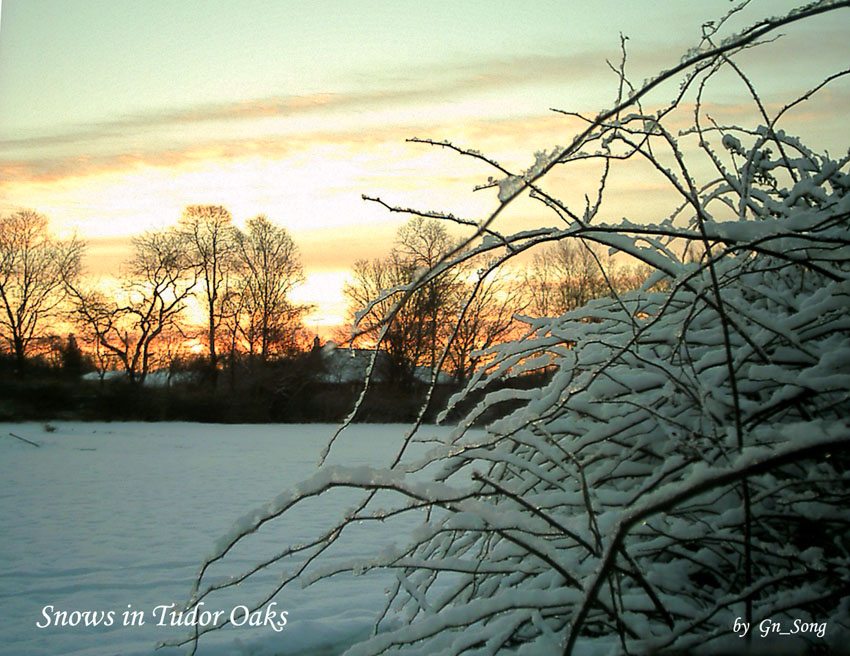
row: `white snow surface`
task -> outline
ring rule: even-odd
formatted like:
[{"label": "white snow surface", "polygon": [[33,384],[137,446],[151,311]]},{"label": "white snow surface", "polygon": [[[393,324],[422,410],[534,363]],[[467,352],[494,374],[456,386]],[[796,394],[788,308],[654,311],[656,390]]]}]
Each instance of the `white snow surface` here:
[{"label": "white snow surface", "polygon": [[[173,655],[187,653],[187,646],[155,649],[156,643],[187,635],[191,628],[156,626],[154,607],[174,603],[177,610],[186,602],[201,560],[245,512],[266,502],[315,473],[318,455],[334,428],[330,425],[242,425],[55,422],[51,433],[38,423],[0,425],[0,655],[28,656]],[[372,573],[361,578],[345,573],[304,588],[289,588],[276,598],[276,611],[288,611],[286,627],[279,633],[268,627],[226,627],[202,637],[199,656],[300,654],[305,655],[336,655],[369,632],[384,599],[390,575]],[[270,524],[238,546],[225,560],[227,574],[239,573],[257,561],[332,523],[356,501],[351,490],[342,489],[317,501],[291,519]],[[385,466],[398,449],[406,428],[401,425],[352,425],[336,443],[327,464],[354,466]],[[206,600],[205,610],[229,612],[238,605],[252,606],[280,579],[280,567]],[[377,524],[357,532],[343,547],[323,560],[324,565],[370,556],[389,543],[398,526]],[[45,605],[56,611],[114,611],[113,625],[38,628]],[[130,606],[145,613],[145,626],[123,626],[123,614]],[[449,431],[424,426],[421,437],[446,436]],[[39,449],[12,437],[10,432],[39,444]],[[412,454],[420,455],[432,446],[414,445]]]}]

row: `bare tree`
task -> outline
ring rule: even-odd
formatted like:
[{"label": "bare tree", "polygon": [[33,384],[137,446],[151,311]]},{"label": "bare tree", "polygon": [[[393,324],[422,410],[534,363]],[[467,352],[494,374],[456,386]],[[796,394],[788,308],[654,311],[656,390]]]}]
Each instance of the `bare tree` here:
[{"label": "bare tree", "polygon": [[197,282],[199,270],[194,266],[178,233],[172,230],[146,233],[133,239],[134,251],[128,270],[115,299],[113,294],[71,286],[76,318],[83,330],[89,333],[105,353],[111,354],[123,367],[130,381],[141,384],[149,372],[155,353],[155,342],[163,333],[177,328],[180,315]]},{"label": "bare tree", "polygon": [[0,219],[0,301],[2,305],[0,312],[0,331],[15,357],[18,371],[22,371],[34,340],[42,336],[47,320],[54,318],[65,296],[65,281],[75,281],[79,276],[84,244],[75,238],[65,241],[56,240],[48,233],[48,218],[34,211],[24,210]]},{"label": "bare tree", "polygon": [[584,305],[590,300],[625,290],[616,289],[615,281],[620,280],[619,267],[605,250],[577,240],[562,240],[544,247],[542,251],[535,254],[531,265],[526,272],[526,289],[530,299],[530,313],[536,316],[557,316]]},{"label": "bare tree", "polygon": [[246,315],[249,299],[242,292],[241,278],[238,267],[234,271],[234,280],[221,300],[222,306],[222,323],[220,327],[227,353],[229,376],[229,383],[232,389],[235,385],[238,356],[242,349],[243,343],[248,341],[244,339],[243,332],[248,322]]},{"label": "bare tree", "polygon": [[398,381],[411,382],[417,367],[427,366],[435,373],[439,355],[448,347],[448,359],[445,364],[458,381],[462,381],[481,363],[478,351],[504,339],[516,325],[514,315],[526,307],[520,285],[505,275],[486,275],[486,266],[472,257],[445,275],[425,280],[403,304],[398,303],[404,292],[422,276],[436,267],[445,256],[457,247],[457,240],[451,237],[443,224],[433,219],[415,217],[399,229],[394,246],[388,257],[355,262],[352,281],[343,288],[349,303],[349,312],[356,325],[355,334],[369,338],[388,353]]},{"label": "bare tree", "polygon": [[200,287],[207,319],[206,336],[210,374],[213,384],[216,376],[218,359],[217,348],[217,331],[223,320],[235,273],[236,251],[235,229],[232,225],[232,217],[225,207],[211,205],[192,205],[185,208],[180,219],[178,230],[181,237],[188,247],[189,255],[198,271]]},{"label": "bare tree", "polygon": [[349,312],[356,326],[357,334],[353,340],[354,344],[366,342],[378,346],[387,352],[390,364],[389,375],[396,382],[408,384],[413,380],[415,369],[423,358],[426,351],[426,335],[430,330],[419,303],[409,303],[397,314],[394,322],[384,327],[383,319],[397,304],[392,292],[412,282],[416,269],[401,258],[394,250],[388,257],[369,260],[357,260],[352,269],[352,281],[344,286],[343,293],[349,301]]},{"label": "bare tree", "polygon": [[[427,364],[433,371],[436,367],[437,356],[444,339],[443,331],[450,323],[450,317],[456,312],[455,304],[467,270],[458,268],[449,274],[424,281],[415,298],[409,302],[416,306],[421,341],[424,348],[426,359],[422,364]],[[416,216],[399,229],[396,241],[397,254],[412,270],[415,276],[431,271],[443,258],[457,246],[457,240],[451,238],[443,223],[423,217]],[[407,283],[414,282],[412,277]]]},{"label": "bare tree", "polygon": [[[369,261],[361,260],[355,263],[353,270],[353,280],[342,290],[349,301],[349,309],[358,337],[365,336],[386,351],[390,356],[392,376],[399,382],[408,383],[413,381],[417,367],[426,366],[435,369],[437,355],[444,342],[445,330],[455,312],[463,284],[461,270],[456,270],[453,275],[426,282],[408,302],[397,307],[401,292],[439,262],[456,244],[441,223],[416,217],[399,229],[394,246],[388,256]],[[395,316],[389,323],[384,320],[394,312]]]},{"label": "bare tree", "polygon": [[[471,282],[465,282],[455,303],[455,315],[450,318],[448,326],[456,325],[454,335],[448,335],[448,359],[452,374],[458,382],[463,383],[477,370],[488,357],[485,352],[498,343],[512,339],[522,327],[515,316],[525,311],[529,305],[523,286],[511,273],[494,272],[481,282],[481,287],[477,290]],[[474,276],[483,276],[485,269],[479,269]]]},{"label": "bare tree", "polygon": [[274,224],[262,214],[247,221],[245,230],[236,234],[235,256],[239,269],[239,290],[242,296],[239,330],[247,342],[251,353],[258,352],[263,362],[274,353],[296,350],[301,333],[303,316],[308,307],[291,302],[289,295],[293,288],[304,280],[303,271],[297,247],[289,234],[285,229]]}]

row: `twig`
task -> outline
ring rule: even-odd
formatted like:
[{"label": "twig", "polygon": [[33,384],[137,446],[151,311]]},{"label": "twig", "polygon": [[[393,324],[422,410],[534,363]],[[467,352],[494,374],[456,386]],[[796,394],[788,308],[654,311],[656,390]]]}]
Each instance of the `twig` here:
[{"label": "twig", "polygon": [[7,433],[13,437],[24,442],[29,444],[35,447],[40,448],[41,445],[35,442],[28,439],[22,437],[11,432]]}]

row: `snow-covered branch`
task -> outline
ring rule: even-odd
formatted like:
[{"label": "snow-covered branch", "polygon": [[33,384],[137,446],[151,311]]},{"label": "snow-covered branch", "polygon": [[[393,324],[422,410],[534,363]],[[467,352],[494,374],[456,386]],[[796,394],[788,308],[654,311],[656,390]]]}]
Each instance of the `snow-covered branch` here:
[{"label": "snow-covered branch", "polygon": [[[617,74],[616,106],[590,119],[565,148],[541,149],[526,171],[510,171],[486,155],[445,141],[415,140],[489,165],[500,177],[478,187],[496,194],[495,209],[479,221],[430,210],[412,210],[367,197],[390,211],[455,223],[473,232],[406,285],[392,286],[365,309],[388,305],[378,345],[411,299],[476,258],[487,258],[441,353],[430,354],[439,371],[487,279],[533,249],[576,239],[602,269],[598,246],[635,258],[654,271],[640,288],[625,291],[604,275],[609,294],[552,316],[523,316],[527,329],[521,338],[486,347],[476,368],[441,416],[463,411],[456,428],[441,446],[413,465],[406,458],[424,410],[381,470],[325,468],[301,487],[242,519],[222,540],[199,574],[190,605],[225,584],[207,582],[208,568],[265,525],[284,526],[298,505],[342,487],[361,491],[353,508],[335,523],[231,579],[234,585],[273,563],[289,567],[287,575],[265,600],[296,581],[311,583],[352,572],[390,571],[396,582],[376,623],[376,635],[347,653],[365,655],[400,649],[409,654],[577,653],[592,641],[614,654],[687,649],[728,636],[737,617],[828,621],[838,645],[850,596],[847,505],[850,501],[850,179],[850,157],[816,153],[780,127],[781,118],[822,89],[846,79],[846,70],[827,76],[772,115],[735,54],[771,39],[778,29],[822,13],[850,7],[850,2],[813,2],[782,17],[766,19],[735,36],[721,38],[730,13],[705,28],[699,45],[674,66],[638,87],[627,77],[625,46]],[[654,222],[609,219],[608,185],[635,164],[663,183],[677,209]],[[408,520],[420,524],[396,544],[344,563],[326,561],[330,547],[349,538],[354,524]],[[705,114],[711,83],[722,69],[732,72],[761,126],[724,125]],[[558,217],[558,225],[509,234],[497,225],[504,210],[525,190]],[[557,166],[566,171],[578,162],[600,164],[598,182],[577,208],[562,199],[547,176]],[[671,102],[650,109],[650,92],[681,76]],[[684,112],[692,127],[673,129]]]}]

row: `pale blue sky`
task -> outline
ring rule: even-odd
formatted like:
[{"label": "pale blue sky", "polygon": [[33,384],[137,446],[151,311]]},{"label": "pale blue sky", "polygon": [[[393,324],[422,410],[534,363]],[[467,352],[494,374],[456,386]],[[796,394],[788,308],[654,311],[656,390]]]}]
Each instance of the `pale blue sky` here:
[{"label": "pale blue sky", "polygon": [[[730,6],[725,0],[639,2],[628,0],[588,3],[573,0],[522,2],[392,1],[291,2],[252,0],[4,0],[0,34],[0,138],[8,139],[60,128],[235,101],[329,93],[342,94],[415,88],[477,72],[490,73],[494,66],[530,57],[595,58],[616,55],[618,31],[624,31],[647,52],[660,43],[667,53],[692,43],[704,18],[718,15]],[[773,11],[794,3],[768,2]]]}]

